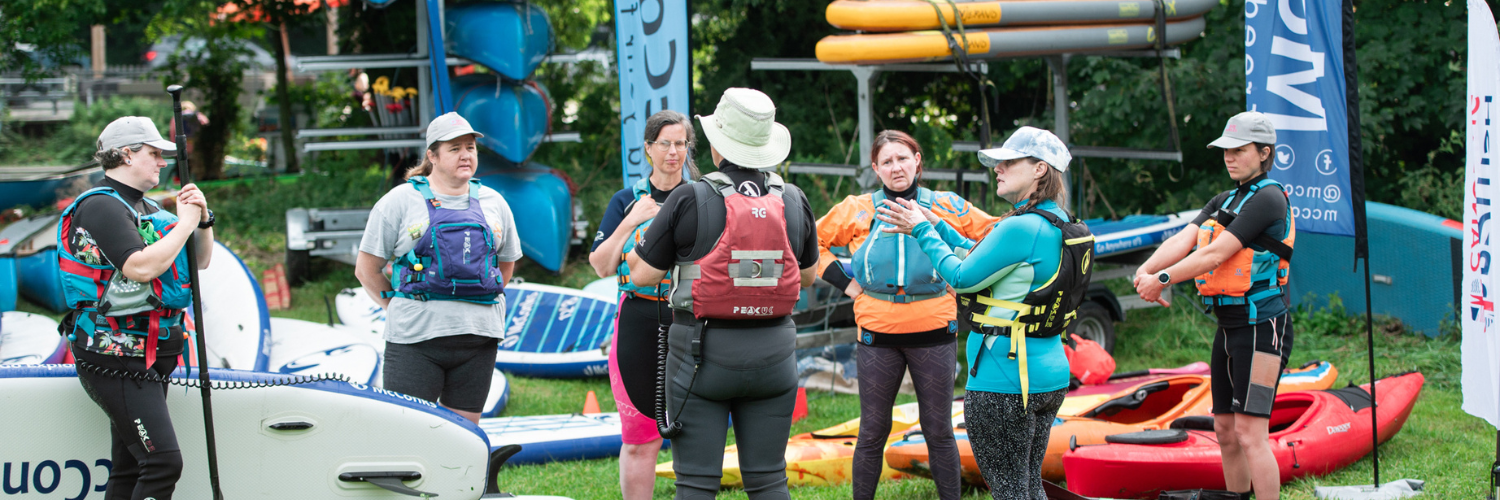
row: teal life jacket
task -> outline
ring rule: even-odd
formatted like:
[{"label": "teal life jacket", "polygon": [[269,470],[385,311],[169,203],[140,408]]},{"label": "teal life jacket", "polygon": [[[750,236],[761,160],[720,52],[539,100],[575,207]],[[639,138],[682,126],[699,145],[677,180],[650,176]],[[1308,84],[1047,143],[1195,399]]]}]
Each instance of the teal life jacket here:
[{"label": "teal life jacket", "polygon": [[[101,330],[147,337],[149,347],[147,357],[154,358],[154,339],[167,339],[172,328],[183,324],[184,312],[192,303],[186,248],[180,251],[167,271],[147,283],[137,283],[116,275],[120,269],[106,260],[98,249],[76,248],[72,239],[75,210],[81,202],[91,196],[102,195],[115,199],[126,206],[135,220],[137,228],[147,245],[155,244],[175,227],[178,217],[146,197],[142,200],[158,210],[142,216],[112,188],[96,187],[77,197],[62,213],[57,232],[58,260],[64,296],[72,318],[72,330],[68,332],[69,340],[76,340],[79,331],[90,336]],[[112,281],[119,281],[115,286],[145,285],[150,289],[145,301],[151,309],[123,313],[106,299]],[[99,261],[89,262],[76,256],[81,249],[84,254],[99,254]]]},{"label": "teal life jacket", "polygon": [[[620,291],[642,298],[658,300],[667,295],[670,289],[672,275],[669,269],[658,286],[639,287],[633,284],[630,279],[630,270],[627,263],[627,257],[644,238],[645,234],[654,217],[633,228],[617,228],[616,230],[629,230],[630,234],[622,247],[620,261],[617,267],[618,287]],[[651,187],[649,183],[649,178],[642,178],[632,185],[631,189],[636,203],[640,203],[644,200],[654,202],[650,195]],[[693,181],[684,181],[684,185]]]},{"label": "teal life jacket", "polygon": [[[890,225],[878,220],[872,213],[869,235],[854,253],[852,263],[854,278],[869,297],[896,303],[908,303],[939,297],[946,293],[947,285],[939,275],[915,238],[907,234],[885,232],[881,228]],[[931,210],[935,196],[933,191],[923,187],[917,187],[916,202],[924,208]],[[872,192],[873,207],[879,208],[887,198],[883,189]],[[899,290],[904,290],[904,294],[897,295]]]}]

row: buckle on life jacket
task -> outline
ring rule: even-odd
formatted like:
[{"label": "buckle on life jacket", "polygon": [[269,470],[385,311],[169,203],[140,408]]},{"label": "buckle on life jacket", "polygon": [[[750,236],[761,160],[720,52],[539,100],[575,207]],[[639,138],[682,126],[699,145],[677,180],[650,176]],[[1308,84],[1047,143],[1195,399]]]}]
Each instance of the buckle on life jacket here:
[{"label": "buckle on life jacket", "polygon": [[877,299],[889,302],[901,304],[916,302],[941,297],[946,293],[922,294],[890,294],[865,290],[864,294]]}]

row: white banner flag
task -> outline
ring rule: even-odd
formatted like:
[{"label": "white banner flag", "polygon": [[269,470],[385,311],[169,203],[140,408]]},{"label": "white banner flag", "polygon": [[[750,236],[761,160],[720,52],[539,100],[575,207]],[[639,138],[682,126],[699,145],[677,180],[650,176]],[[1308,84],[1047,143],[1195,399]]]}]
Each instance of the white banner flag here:
[{"label": "white banner flag", "polygon": [[1491,243],[1496,227],[1496,186],[1500,181],[1500,109],[1500,41],[1495,20],[1485,0],[1468,0],[1468,73],[1465,118],[1467,131],[1464,221],[1464,303],[1460,306],[1462,329],[1462,367],[1463,410],[1500,428],[1500,324],[1496,324],[1495,302],[1500,294],[1494,278],[1498,274],[1495,249]]}]

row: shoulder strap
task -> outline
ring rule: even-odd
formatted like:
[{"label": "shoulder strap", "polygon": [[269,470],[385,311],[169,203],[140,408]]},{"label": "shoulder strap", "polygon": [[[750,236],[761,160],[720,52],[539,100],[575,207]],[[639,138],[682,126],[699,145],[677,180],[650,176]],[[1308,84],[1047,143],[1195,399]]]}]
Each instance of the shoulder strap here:
[{"label": "shoulder strap", "polygon": [[702,178],[708,189],[715,191],[721,196],[726,198],[730,195],[735,194],[732,179],[722,172],[713,172],[703,176]]},{"label": "shoulder strap", "polygon": [[632,184],[631,188],[632,194],[635,200],[638,200],[644,197],[649,196],[650,192],[649,181],[649,177],[644,177]]},{"label": "shoulder strap", "polygon": [[415,176],[406,180],[411,185],[427,200],[434,200],[434,195],[430,188],[428,181],[425,176]]},{"label": "shoulder strap", "polygon": [[935,193],[927,188],[918,186],[918,189],[916,199],[919,205],[930,210],[932,208],[935,198]]},{"label": "shoulder strap", "polygon": [[102,186],[93,188],[76,197],[73,203],[63,211],[62,216],[69,216],[79,205],[88,196],[103,194],[115,199],[127,208],[130,212],[135,220],[140,221],[140,214],[131,204],[127,202],[112,188]]},{"label": "shoulder strap", "polygon": [[1248,193],[1243,197],[1235,208],[1234,212],[1237,214],[1242,208],[1244,204],[1262,188],[1271,185],[1281,188],[1281,184],[1273,179],[1266,178],[1249,187]]},{"label": "shoulder strap", "polygon": [[786,185],[783,179],[777,174],[773,172],[764,172],[767,176],[766,181],[768,194],[784,194],[786,190],[785,187]]},{"label": "shoulder strap", "polygon": [[469,183],[469,197],[477,200],[480,193],[480,189],[482,185],[479,180],[470,178]]}]

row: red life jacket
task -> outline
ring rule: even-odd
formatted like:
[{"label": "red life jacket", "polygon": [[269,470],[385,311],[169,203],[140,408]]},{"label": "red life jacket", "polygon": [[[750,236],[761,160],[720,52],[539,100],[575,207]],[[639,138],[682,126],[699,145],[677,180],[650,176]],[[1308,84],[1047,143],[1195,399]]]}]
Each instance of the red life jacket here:
[{"label": "red life jacket", "polygon": [[[723,173],[716,172],[703,176],[703,181],[692,185],[698,200],[699,234],[716,235],[716,241],[699,237],[698,241],[713,241],[711,248],[703,257],[687,262],[678,262],[675,268],[669,304],[672,308],[689,312],[699,319],[763,319],[790,316],[799,297],[800,280],[799,267],[790,243],[784,194],[785,186],[781,178],[773,173],[768,174],[767,185],[769,193],[765,196],[751,197],[736,192],[732,181]],[[720,224],[710,215],[705,218],[705,201],[709,195],[721,197],[725,211],[721,232],[712,230]]]}]

